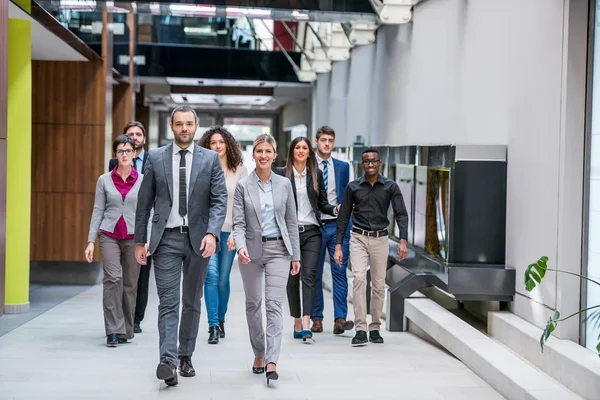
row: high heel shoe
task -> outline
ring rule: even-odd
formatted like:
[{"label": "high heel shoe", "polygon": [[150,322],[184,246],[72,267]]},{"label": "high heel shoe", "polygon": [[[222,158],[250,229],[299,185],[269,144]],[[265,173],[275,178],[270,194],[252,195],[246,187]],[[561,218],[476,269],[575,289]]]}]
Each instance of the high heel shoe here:
[{"label": "high heel shoe", "polygon": [[312,331],[308,330],[304,330],[300,333],[302,334],[302,339],[304,343],[309,343],[308,340],[310,340],[314,343],[316,343],[313,338],[313,334]]},{"label": "high heel shoe", "polygon": [[294,339],[303,339],[303,330],[299,331],[296,331],[294,326],[294,330],[293,335]]},{"label": "high heel shoe", "polygon": [[277,372],[277,371],[270,371],[266,372],[266,381],[268,386],[270,382],[270,380],[277,381],[279,376]]},{"label": "high heel shoe", "polygon": [[256,368],[253,364],[252,371],[255,374],[261,374],[265,372],[265,367],[263,363],[263,366],[257,367]]},{"label": "high heel shoe", "polygon": [[[279,376],[277,372],[278,371],[266,371],[266,382],[268,386],[271,379],[272,381],[278,380]],[[269,363],[266,365],[271,364],[275,365],[275,363]]]}]

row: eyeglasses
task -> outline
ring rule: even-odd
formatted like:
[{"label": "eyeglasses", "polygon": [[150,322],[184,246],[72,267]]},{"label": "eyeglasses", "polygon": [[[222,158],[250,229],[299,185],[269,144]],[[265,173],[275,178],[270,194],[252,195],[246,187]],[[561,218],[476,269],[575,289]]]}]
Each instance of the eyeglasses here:
[{"label": "eyeglasses", "polygon": [[126,154],[129,155],[133,153],[133,150],[131,149],[128,149],[124,150],[117,150],[116,153],[118,155],[122,155]]},{"label": "eyeglasses", "polygon": [[363,160],[361,163],[366,166],[371,165],[376,165],[381,161],[379,160]]}]

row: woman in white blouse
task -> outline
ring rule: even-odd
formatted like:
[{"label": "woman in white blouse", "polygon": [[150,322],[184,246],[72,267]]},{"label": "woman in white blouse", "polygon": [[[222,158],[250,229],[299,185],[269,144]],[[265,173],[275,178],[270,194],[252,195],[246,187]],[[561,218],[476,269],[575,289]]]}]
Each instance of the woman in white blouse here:
[{"label": "woman in white blouse", "polygon": [[[287,292],[290,312],[294,320],[294,339],[301,339],[307,344],[311,338],[310,322],[315,296],[316,273],[321,249],[322,236],[320,229],[322,225],[320,217],[321,213],[336,215],[338,209],[328,203],[322,172],[318,168],[315,154],[307,137],[297,137],[291,142],[286,167],[277,169],[277,173],[288,177],[292,184],[296,203],[300,241],[301,259],[301,267],[300,274],[291,276],[288,281]],[[300,298],[300,279],[302,283],[302,295]]]},{"label": "woman in white blouse", "polygon": [[204,294],[207,312],[209,329],[208,344],[218,344],[220,338],[225,338],[225,330],[224,325],[230,293],[230,274],[235,254],[235,244],[231,235],[232,223],[232,211],[233,199],[237,183],[248,175],[247,169],[243,164],[242,152],[239,144],[228,130],[218,125],[205,132],[197,145],[217,152],[224,172],[228,194],[227,211],[226,217],[219,240],[221,249],[211,257],[204,286]]}]

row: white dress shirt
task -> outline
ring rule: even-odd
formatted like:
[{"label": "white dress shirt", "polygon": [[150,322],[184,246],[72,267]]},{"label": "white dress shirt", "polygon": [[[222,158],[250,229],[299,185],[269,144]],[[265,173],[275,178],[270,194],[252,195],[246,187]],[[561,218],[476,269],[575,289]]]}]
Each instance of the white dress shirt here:
[{"label": "white dress shirt", "polygon": [[[335,179],[335,173],[333,161],[330,156],[327,160],[328,170],[327,197],[328,203],[334,206],[338,206],[337,191]],[[322,171],[324,170],[323,159],[316,155],[317,160],[319,169]],[[330,219],[334,219],[337,217],[324,214],[322,214],[321,219],[324,220]]]},{"label": "white dress shirt", "polygon": [[[172,161],[173,179],[172,208],[166,224],[166,228],[175,228],[181,226],[188,226],[188,220],[187,215],[183,217],[179,215],[179,167],[181,159],[179,152],[182,149],[173,142],[173,154]],[[189,199],[189,190],[191,170],[193,158],[193,154],[195,150],[195,145],[194,143],[186,149],[189,151],[186,154],[186,199]]]},{"label": "white dress shirt", "polygon": [[[307,171],[305,166],[304,170],[299,174],[293,166],[294,181],[295,179],[296,194],[298,206],[298,226],[307,225],[315,225],[319,226],[319,224],[309,200],[308,195],[306,181],[307,183]],[[309,188],[309,190],[313,190],[313,188]]]}]

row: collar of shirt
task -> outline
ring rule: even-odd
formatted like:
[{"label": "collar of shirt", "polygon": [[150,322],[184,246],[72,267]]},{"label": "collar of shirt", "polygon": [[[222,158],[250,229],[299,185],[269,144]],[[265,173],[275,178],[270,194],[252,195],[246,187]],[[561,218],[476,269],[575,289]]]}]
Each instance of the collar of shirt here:
[{"label": "collar of shirt", "polygon": [[[178,155],[179,153],[179,151],[184,150],[178,146],[174,141],[173,143],[173,155]],[[185,150],[187,150],[192,154],[193,154],[195,149],[195,145],[193,141],[190,146]]]},{"label": "collar of shirt", "polygon": [[143,161],[145,153],[144,147],[143,149],[142,147],[141,151],[136,157]]},{"label": "collar of shirt", "polygon": [[306,177],[306,165],[305,167],[301,173],[297,172],[294,166],[293,168],[292,166],[293,170],[294,177],[298,178],[302,178]]},{"label": "collar of shirt", "polygon": [[[262,183],[261,179],[257,176],[257,181],[258,185],[262,187]],[[269,177],[269,178],[266,183],[267,184],[271,184],[272,182],[272,177]]]},{"label": "collar of shirt", "polygon": [[326,161],[328,165],[332,165],[332,157],[330,157],[326,160],[322,159],[320,156],[316,155],[316,160],[317,158],[318,165],[322,165],[323,161]]},{"label": "collar of shirt", "polygon": [[[385,183],[384,181],[384,177],[382,175],[378,175],[378,178],[376,182],[383,184]],[[363,174],[359,180],[359,184],[364,184],[362,183],[367,182],[364,175]]]},{"label": "collar of shirt", "polygon": [[[132,167],[130,175],[126,178],[126,181],[130,181],[135,179],[138,177],[138,173],[136,169]],[[111,172],[112,175],[120,175],[117,170],[118,170],[118,164]]]}]

